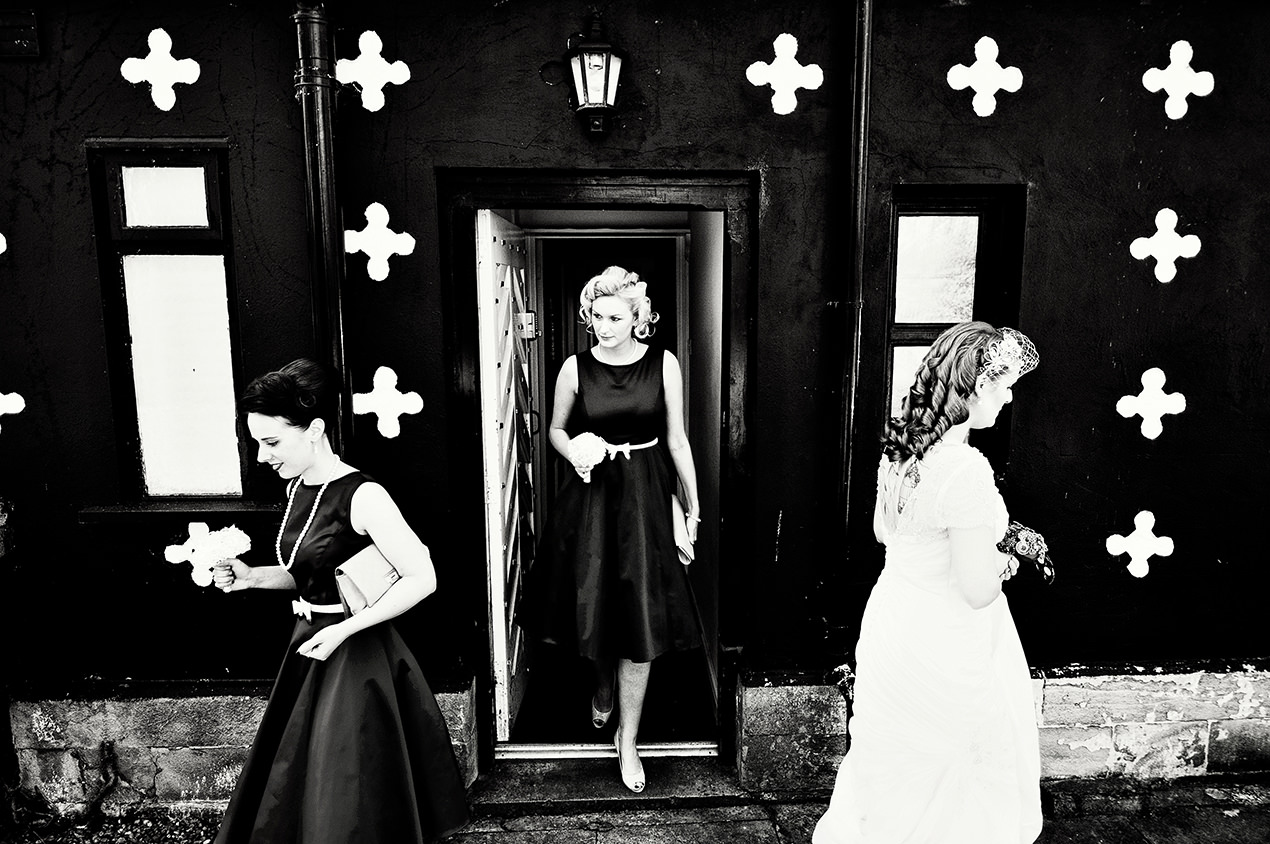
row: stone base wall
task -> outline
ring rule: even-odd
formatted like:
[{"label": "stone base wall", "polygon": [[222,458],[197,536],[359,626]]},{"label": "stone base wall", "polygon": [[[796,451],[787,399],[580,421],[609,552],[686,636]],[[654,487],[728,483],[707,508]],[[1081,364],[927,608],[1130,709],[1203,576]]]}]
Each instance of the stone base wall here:
[{"label": "stone base wall", "polygon": [[848,745],[846,700],[839,687],[828,685],[740,685],[737,691],[737,766],[741,787],[758,792],[794,790],[832,790],[838,765]]},{"label": "stone base wall", "polygon": [[[230,798],[265,706],[266,696],[225,695],[201,697],[40,700],[19,700],[11,702],[10,717],[22,789],[39,795],[60,812],[78,812],[98,801],[107,813],[146,803],[181,804],[220,803]],[[438,693],[436,697],[450,732],[452,744],[468,786],[477,776],[477,737],[473,686],[463,691]]]},{"label": "stone base wall", "polygon": [[[1270,671],[1250,670],[1228,672],[1166,673],[1159,671],[1112,675],[1040,677],[1033,681],[1044,780],[1119,775],[1142,779],[1270,772]],[[846,700],[839,687],[830,685],[740,685],[737,691],[738,770],[742,786],[755,791],[800,791],[832,789],[838,764],[848,745]]]},{"label": "stone base wall", "polygon": [[[143,803],[192,804],[221,802],[229,798],[264,708],[265,696],[221,696],[170,698],[116,698],[101,700],[18,700],[11,703],[10,718],[23,789],[38,794],[62,811],[79,811],[98,800],[108,812]],[[1122,776],[1133,780],[1270,772],[1270,670],[1058,676],[1033,679],[1044,778],[1051,781],[1079,777]],[[826,791],[832,789],[837,767],[848,745],[846,700],[839,686],[801,683],[741,683],[737,685],[737,768],[741,786],[755,792]],[[469,786],[477,777],[477,723],[473,685],[463,691],[437,694],[459,763]]]},{"label": "stone base wall", "polygon": [[1043,680],[1043,699],[1039,719],[1043,774],[1052,778],[1118,775],[1153,778],[1270,771],[1270,671],[1249,670],[1225,673],[1202,671],[1190,673],[1145,672],[1129,675],[1055,677]]}]

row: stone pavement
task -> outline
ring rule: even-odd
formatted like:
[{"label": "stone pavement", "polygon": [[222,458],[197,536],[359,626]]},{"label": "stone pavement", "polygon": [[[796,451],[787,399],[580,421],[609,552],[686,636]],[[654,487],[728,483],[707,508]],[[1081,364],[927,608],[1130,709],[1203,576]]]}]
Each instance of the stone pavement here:
[{"label": "stone pavement", "polygon": [[[618,782],[613,759],[554,762],[501,763],[472,789],[475,821],[461,833],[448,839],[448,844],[619,844],[630,842],[702,844],[806,844],[827,803],[828,794],[753,794],[740,789],[711,759],[646,759],[649,788],[641,795],[629,795]],[[1047,823],[1038,844],[1270,844],[1270,775],[1145,781],[1124,779],[1053,780],[1042,785]]]}]

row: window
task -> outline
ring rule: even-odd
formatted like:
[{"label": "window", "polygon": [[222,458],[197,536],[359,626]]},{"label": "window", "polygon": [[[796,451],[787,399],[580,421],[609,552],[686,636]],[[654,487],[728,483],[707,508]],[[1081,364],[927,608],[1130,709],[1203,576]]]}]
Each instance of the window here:
[{"label": "window", "polygon": [[89,145],[89,158],[109,348],[111,381],[125,488],[130,497],[241,496],[243,489],[243,464],[235,422],[235,331],[227,215],[226,146],[197,143],[149,142],[97,142]]},{"label": "window", "polygon": [[1023,225],[1026,208],[1025,186],[951,186],[898,185],[893,192],[893,282],[887,344],[887,413],[896,415],[929,346],[948,326],[979,318],[998,326],[1016,322],[1021,274]]}]

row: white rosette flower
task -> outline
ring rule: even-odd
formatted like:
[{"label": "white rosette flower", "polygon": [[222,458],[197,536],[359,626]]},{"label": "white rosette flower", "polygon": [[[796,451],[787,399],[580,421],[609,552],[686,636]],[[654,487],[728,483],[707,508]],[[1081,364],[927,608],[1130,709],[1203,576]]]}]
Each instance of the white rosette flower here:
[{"label": "white rosette flower", "polygon": [[211,532],[206,523],[189,523],[189,538],[184,544],[167,546],[164,552],[165,559],[171,563],[189,562],[191,566],[191,577],[197,585],[206,587],[212,583],[214,569],[218,563],[241,555],[251,548],[250,536],[234,525]]},{"label": "white rosette flower", "polygon": [[608,452],[608,447],[606,442],[596,434],[589,432],[584,432],[571,439],[568,448],[568,458],[583,481],[589,483],[591,468],[604,459]]}]

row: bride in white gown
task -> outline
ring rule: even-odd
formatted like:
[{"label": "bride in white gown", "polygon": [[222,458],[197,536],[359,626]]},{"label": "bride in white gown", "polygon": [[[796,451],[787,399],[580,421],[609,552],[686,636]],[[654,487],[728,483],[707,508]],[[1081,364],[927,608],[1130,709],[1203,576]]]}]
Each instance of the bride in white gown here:
[{"label": "bride in white gown", "polygon": [[885,454],[879,469],[874,529],[886,549],[885,566],[867,602],[856,652],[856,675],[849,750],[839,769],[830,806],[816,827],[813,844],[1031,844],[1041,832],[1038,738],[1028,665],[1001,584],[1017,570],[1017,559],[996,550],[1009,520],[986,457],[965,442],[970,429],[990,427],[1011,396],[1013,382],[1038,363],[1034,345],[1021,333],[973,321],[950,328],[936,340],[920,366],[900,418],[891,420],[883,437]]}]

